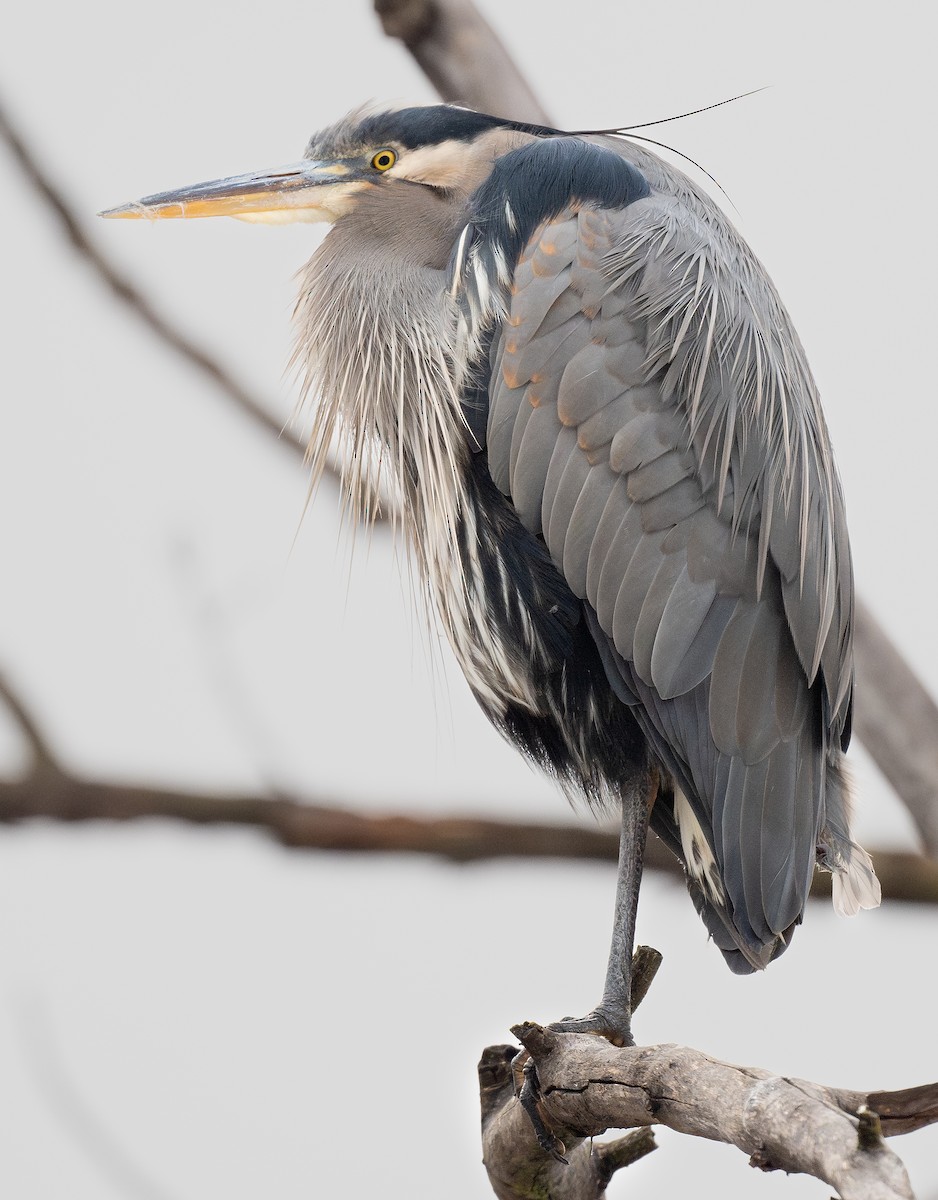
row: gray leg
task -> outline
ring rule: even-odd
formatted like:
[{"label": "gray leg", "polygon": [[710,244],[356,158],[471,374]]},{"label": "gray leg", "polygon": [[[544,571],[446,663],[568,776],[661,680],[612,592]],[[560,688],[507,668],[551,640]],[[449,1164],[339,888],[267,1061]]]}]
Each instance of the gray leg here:
[{"label": "gray leg", "polygon": [[631,1018],[632,961],[637,908],[649,814],[657,793],[658,779],[657,768],[651,767],[635,779],[633,785],[623,793],[616,896],[612,939],[602,999],[596,1009],[583,1018],[562,1020],[549,1026],[552,1030],[601,1034],[617,1045],[633,1045]]}]

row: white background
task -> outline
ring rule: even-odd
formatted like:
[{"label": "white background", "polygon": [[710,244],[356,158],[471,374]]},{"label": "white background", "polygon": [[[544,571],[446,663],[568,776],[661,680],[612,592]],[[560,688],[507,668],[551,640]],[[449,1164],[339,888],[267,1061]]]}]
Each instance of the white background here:
[{"label": "white background", "polygon": [[[18,1200],[244,1200],[255,1197],[487,1195],[477,1136],[476,1059],[516,1021],[583,1011],[595,1001],[604,966],[614,872],[564,863],[448,867],[433,862],[288,853],[247,832],[130,826],[0,828],[0,1195]],[[6,154],[1,151],[0,663],[36,710],[61,757],[77,773],[206,789],[271,787],[365,807],[567,820],[562,799],[489,730],[445,652],[422,633],[386,534],[350,558],[330,491],[303,517],[307,485],[300,465],[153,341],[71,253]],[[489,4],[483,5],[559,123],[570,128],[652,120],[767,84],[769,92],[656,132],[702,162],[734,198],[737,221],[773,274],[800,330],[821,386],[848,499],[859,589],[933,690],[938,689],[935,589],[934,187],[932,31],[920,6],[829,3]],[[431,102],[433,95],[402,49],[384,40],[365,0],[339,5],[168,0],[159,6],[54,1],[4,13],[0,91],[44,161],[84,215],[166,187],[296,160],[311,132],[363,101]],[[895,905],[846,923],[814,904],[790,951],[760,978],[731,977],[679,885],[650,876],[643,887],[638,936],[663,950],[666,962],[635,1027],[640,1040],[686,1042],[728,1059],[853,1088],[902,1087],[938,1078],[934,1009],[935,911]],[[228,362],[286,420],[295,390],[286,378],[294,274],[322,235],[315,227],[266,228],[223,222],[95,224],[92,232],[161,305]],[[828,1197],[824,1184],[753,1172],[738,1152],[664,1134],[661,1149],[612,1186],[612,1195],[735,1197]],[[908,819],[859,752],[860,833],[869,843],[913,846]],[[921,1198],[938,1197],[938,1137],[930,1130],[897,1141]],[[24,762],[16,730],[0,715],[0,765],[10,775]]]}]

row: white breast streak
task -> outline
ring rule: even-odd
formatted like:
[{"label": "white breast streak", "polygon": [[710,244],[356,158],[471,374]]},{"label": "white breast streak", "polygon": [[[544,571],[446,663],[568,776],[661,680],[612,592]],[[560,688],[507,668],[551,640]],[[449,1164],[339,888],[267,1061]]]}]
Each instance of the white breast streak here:
[{"label": "white breast streak", "polygon": [[467,551],[465,559],[443,561],[447,556],[459,552],[450,541],[429,571],[431,584],[445,631],[470,686],[489,708],[502,713],[508,703],[533,711],[538,711],[537,698],[518,655],[503,640],[487,609],[489,595],[477,549],[480,536],[473,511],[467,504],[462,513]]},{"label": "white breast streak", "polygon": [[[309,450],[314,480],[321,473],[336,435],[343,435],[348,447],[343,480],[353,513],[365,519],[374,514],[370,465],[380,459],[402,499],[401,520],[438,609],[443,627],[471,687],[491,710],[502,713],[510,703],[535,711],[538,705],[525,668],[530,648],[509,646],[488,610],[488,584],[478,551],[480,533],[465,490],[466,455],[471,452],[459,395],[468,368],[465,353],[457,350],[458,307],[447,293],[415,285],[405,327],[402,322],[396,275],[386,280],[378,270],[357,291],[343,274],[337,281],[328,276],[329,262],[315,256],[307,269],[296,318],[303,335],[299,359],[306,373],[305,394],[318,393]],[[465,560],[460,552],[459,523],[465,524]]]}]

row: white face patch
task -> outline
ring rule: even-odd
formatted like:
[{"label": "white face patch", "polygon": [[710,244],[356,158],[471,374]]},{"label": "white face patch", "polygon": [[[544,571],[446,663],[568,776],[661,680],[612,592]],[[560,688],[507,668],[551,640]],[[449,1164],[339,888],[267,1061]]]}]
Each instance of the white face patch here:
[{"label": "white face patch", "polygon": [[469,193],[475,190],[489,174],[497,158],[533,140],[533,136],[510,130],[495,128],[469,142],[451,139],[439,143],[410,150],[402,149],[395,165],[385,174],[413,182]]},{"label": "white face patch", "polygon": [[472,150],[464,141],[448,140],[439,144],[402,151],[395,165],[385,174],[414,182],[455,189],[464,189],[478,171]]}]

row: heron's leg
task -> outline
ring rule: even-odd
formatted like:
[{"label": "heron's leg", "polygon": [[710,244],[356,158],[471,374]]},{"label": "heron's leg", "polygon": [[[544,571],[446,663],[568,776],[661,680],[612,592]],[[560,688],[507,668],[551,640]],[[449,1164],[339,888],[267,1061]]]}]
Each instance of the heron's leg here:
[{"label": "heron's leg", "polygon": [[616,893],[612,939],[602,999],[596,1009],[583,1018],[562,1020],[549,1026],[552,1030],[601,1034],[617,1045],[632,1045],[631,1021],[632,965],[636,917],[649,815],[657,795],[658,773],[656,768],[649,767],[634,779],[632,786],[623,793]]}]

